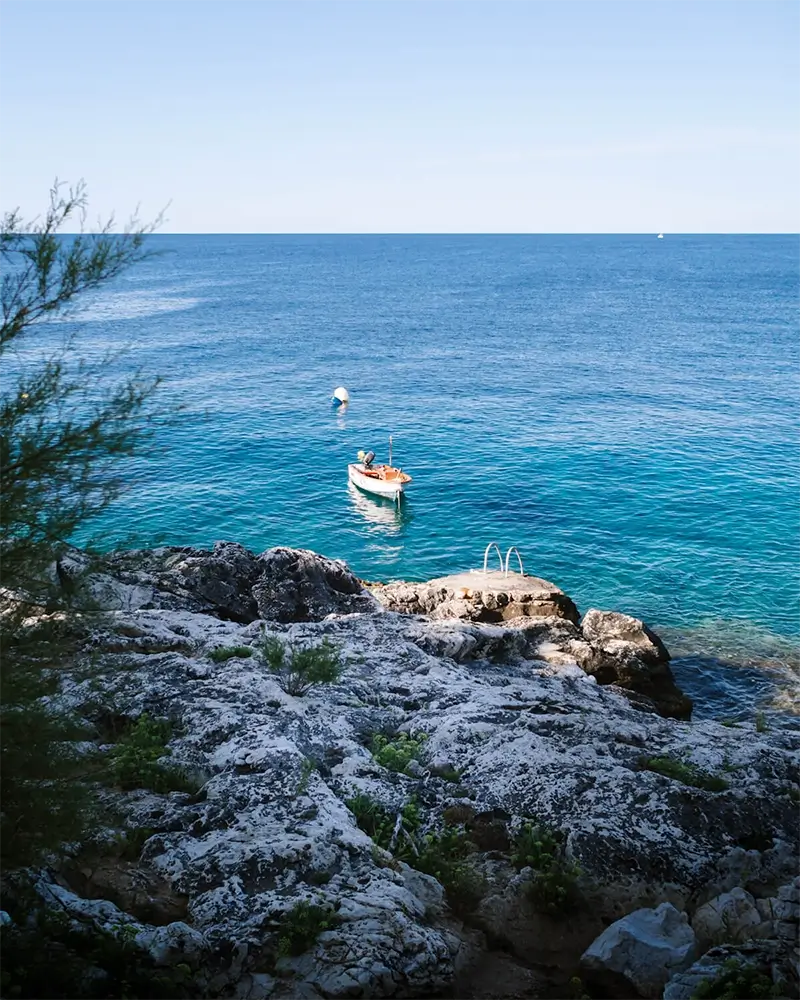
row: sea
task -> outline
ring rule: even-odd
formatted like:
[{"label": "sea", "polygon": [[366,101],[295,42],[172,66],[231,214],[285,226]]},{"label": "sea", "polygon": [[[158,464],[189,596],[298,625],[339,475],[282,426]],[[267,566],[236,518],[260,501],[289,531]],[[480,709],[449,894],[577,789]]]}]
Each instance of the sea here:
[{"label": "sea", "polygon": [[[486,545],[518,549],[526,572],[552,580],[585,609],[616,609],[641,618],[666,638],[679,683],[696,699],[696,715],[740,720],[756,711],[796,711],[800,654],[800,422],[798,413],[800,244],[797,236],[638,235],[156,235],[149,239],[153,255],[49,325],[44,339],[74,335],[74,351],[95,359],[110,350],[110,376],[135,369],[163,378],[158,405],[174,416],[144,455],[125,464],[127,491],[92,530],[107,545],[206,545],[232,539],[258,552],[276,545],[304,547],[345,561],[367,581],[422,580],[483,566]],[[393,461],[414,478],[401,505],[364,494],[348,483],[347,466],[363,448],[386,460],[391,436]],[[347,387],[350,404],[332,406],[332,390]],[[488,566],[500,565],[494,548]]]}]

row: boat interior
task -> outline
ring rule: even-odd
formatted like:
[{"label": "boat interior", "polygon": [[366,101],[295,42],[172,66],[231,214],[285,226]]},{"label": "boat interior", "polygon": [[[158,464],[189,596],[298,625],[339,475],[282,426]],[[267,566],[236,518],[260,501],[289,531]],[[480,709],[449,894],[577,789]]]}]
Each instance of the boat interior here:
[{"label": "boat interior", "polygon": [[359,470],[363,475],[384,481],[405,483],[411,481],[411,477],[400,469],[387,465],[378,465],[369,467],[361,466]]}]

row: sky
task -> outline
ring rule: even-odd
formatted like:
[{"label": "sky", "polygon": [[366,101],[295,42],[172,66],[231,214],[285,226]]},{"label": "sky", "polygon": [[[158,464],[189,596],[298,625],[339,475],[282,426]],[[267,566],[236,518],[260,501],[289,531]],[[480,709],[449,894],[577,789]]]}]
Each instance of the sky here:
[{"label": "sky", "polygon": [[148,218],[168,204],[163,232],[545,232],[798,232],[800,226],[800,4],[793,0],[534,0],[121,0],[1,0],[0,16],[0,207],[34,215],[43,208],[52,179],[87,180],[93,215],[128,214],[137,204]]}]

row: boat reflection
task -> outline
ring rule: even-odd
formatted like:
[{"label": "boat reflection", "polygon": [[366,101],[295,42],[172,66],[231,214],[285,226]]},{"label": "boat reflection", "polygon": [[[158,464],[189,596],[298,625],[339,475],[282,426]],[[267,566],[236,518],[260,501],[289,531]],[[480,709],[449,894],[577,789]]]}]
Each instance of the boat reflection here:
[{"label": "boat reflection", "polygon": [[405,500],[397,502],[393,499],[369,496],[352,483],[348,481],[348,491],[352,506],[366,521],[389,534],[398,534],[404,526],[410,521],[412,516]]},{"label": "boat reflection", "polygon": [[336,421],[338,429],[347,429],[346,417],[348,406],[346,402],[339,405],[332,405],[331,409],[332,409],[336,417]]}]

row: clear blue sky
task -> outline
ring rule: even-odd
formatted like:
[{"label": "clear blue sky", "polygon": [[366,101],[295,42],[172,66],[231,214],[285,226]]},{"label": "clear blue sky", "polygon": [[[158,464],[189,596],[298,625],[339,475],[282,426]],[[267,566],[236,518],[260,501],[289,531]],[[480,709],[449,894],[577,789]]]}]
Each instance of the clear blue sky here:
[{"label": "clear blue sky", "polygon": [[263,2],[3,0],[0,10],[1,205],[37,212],[52,178],[87,179],[95,212],[126,212],[138,202],[149,215],[171,200],[165,232],[791,232],[800,230],[800,5],[794,0],[471,1],[463,0],[298,0]]}]

